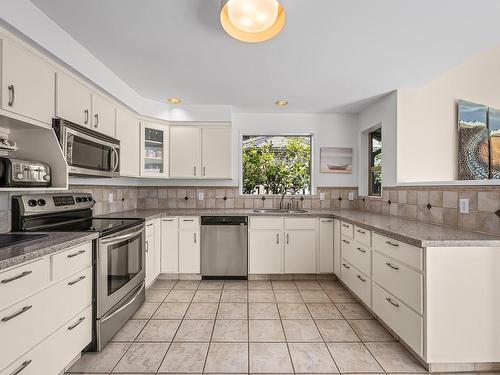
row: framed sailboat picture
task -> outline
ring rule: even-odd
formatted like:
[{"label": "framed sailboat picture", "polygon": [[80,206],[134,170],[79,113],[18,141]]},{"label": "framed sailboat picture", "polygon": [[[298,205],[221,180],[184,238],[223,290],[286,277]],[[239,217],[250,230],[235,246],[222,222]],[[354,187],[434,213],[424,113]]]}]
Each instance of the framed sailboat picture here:
[{"label": "framed sailboat picture", "polygon": [[348,174],[352,173],[352,166],[353,148],[326,147],[320,147],[320,173],[337,173]]}]

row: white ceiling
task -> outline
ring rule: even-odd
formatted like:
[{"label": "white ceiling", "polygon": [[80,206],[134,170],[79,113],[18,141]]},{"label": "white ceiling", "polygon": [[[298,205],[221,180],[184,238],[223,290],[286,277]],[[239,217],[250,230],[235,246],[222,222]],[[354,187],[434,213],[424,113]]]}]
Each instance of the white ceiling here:
[{"label": "white ceiling", "polygon": [[[182,98],[185,104],[232,105],[238,112],[324,112],[355,111],[375,97],[398,88],[410,88],[425,82],[474,55],[500,43],[500,0],[281,0],[286,12],[287,22],[281,34],[272,40],[257,44],[248,44],[234,40],[224,33],[218,21],[221,0],[31,0],[37,6],[142,96],[161,101],[173,96]],[[289,107],[276,109],[274,101],[284,97],[290,101]]]}]

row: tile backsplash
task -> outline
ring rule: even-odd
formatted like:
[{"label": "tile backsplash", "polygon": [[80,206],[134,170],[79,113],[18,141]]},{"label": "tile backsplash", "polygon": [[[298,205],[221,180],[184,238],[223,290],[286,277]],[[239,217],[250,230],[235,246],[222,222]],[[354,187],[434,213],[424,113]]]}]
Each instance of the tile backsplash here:
[{"label": "tile backsplash", "polygon": [[[421,221],[450,226],[452,227],[494,234],[500,234],[500,218],[495,212],[500,210],[500,186],[477,186],[473,187],[427,186],[425,187],[387,187],[383,189],[383,194],[382,198],[364,197],[358,197],[358,208],[362,210]],[[459,199],[469,199],[469,213],[459,213]]]}]

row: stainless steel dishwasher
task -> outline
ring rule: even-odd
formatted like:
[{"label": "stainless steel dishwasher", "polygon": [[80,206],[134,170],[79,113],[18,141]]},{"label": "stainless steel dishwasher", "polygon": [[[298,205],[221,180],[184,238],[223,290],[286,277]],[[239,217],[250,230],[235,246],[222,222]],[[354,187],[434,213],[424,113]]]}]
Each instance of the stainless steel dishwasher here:
[{"label": "stainless steel dishwasher", "polygon": [[206,279],[209,278],[237,278],[246,279],[248,274],[247,262],[248,260],[248,218],[241,216],[203,216],[201,220],[202,231],[201,240],[202,277]]}]

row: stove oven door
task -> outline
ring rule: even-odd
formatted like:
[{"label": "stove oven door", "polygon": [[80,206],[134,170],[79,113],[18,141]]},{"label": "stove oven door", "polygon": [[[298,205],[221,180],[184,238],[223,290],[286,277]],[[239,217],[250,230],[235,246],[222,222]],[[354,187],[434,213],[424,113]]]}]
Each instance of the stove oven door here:
[{"label": "stove oven door", "polygon": [[97,254],[97,283],[96,287],[97,303],[97,317],[98,319],[111,309],[139,285],[144,282],[145,274],[145,247],[144,224],[142,224],[114,234],[100,238]]}]

